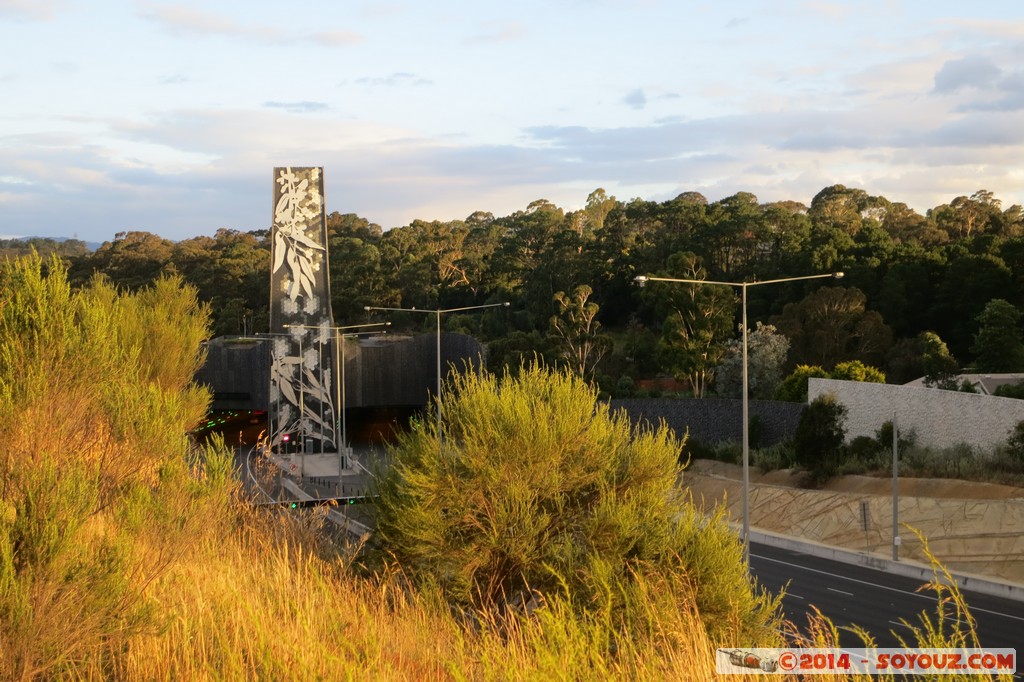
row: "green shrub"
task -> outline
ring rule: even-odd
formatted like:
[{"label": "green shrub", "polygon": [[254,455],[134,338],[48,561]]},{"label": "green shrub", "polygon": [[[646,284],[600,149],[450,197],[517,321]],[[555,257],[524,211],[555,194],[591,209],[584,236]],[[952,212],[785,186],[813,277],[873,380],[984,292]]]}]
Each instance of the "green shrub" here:
[{"label": "green shrub", "polygon": [[1024,420],[1017,423],[1015,427],[1011,430],[1007,443],[1007,449],[1012,458],[1024,463]]},{"label": "green shrub", "polygon": [[815,399],[802,414],[794,436],[795,463],[810,474],[812,482],[819,483],[834,475],[841,460],[845,434],[844,422],[847,408],[837,402],[834,395],[828,394]]},{"label": "green shrub", "polygon": [[626,398],[633,397],[635,393],[635,383],[631,376],[625,375],[620,376],[615,385],[615,397],[620,398]]},{"label": "green shrub", "polygon": [[703,442],[689,436],[686,440],[684,450],[680,457],[680,461],[701,459],[712,460],[717,458],[715,446],[711,445],[707,445]]},{"label": "green shrub", "polygon": [[444,399],[443,428],[432,422],[416,424],[390,451],[392,465],[380,478],[377,529],[380,559],[393,558],[418,584],[437,585],[451,603],[461,609],[502,608],[527,600],[529,595],[560,595],[581,611],[606,614],[626,630],[645,627],[634,619],[637,577],[650,576],[692,584],[701,618],[715,642],[739,635],[735,641],[764,641],[778,616],[775,602],[756,591],[746,572],[738,537],[726,527],[721,516],[708,520],[696,511],[678,484],[681,443],[666,426],[633,429],[624,411],[612,414],[586,383],[571,375],[533,366],[505,376],[466,374],[455,378]]},{"label": "green shrub", "polygon": [[748,424],[748,444],[750,448],[759,448],[765,429],[764,423],[760,415],[749,415]]},{"label": "green shrub", "polygon": [[[891,420],[883,423],[881,427],[876,431],[875,439],[880,449],[891,453],[893,438],[893,423]],[[905,453],[916,444],[917,436],[913,430],[900,430],[897,435],[897,447],[900,454]]]},{"label": "green shrub", "polygon": [[732,440],[727,440],[715,444],[710,448],[711,458],[718,461],[731,464],[742,464],[742,443]]},{"label": "green shrub", "polygon": [[100,278],[77,292],[70,289],[63,264],[55,258],[45,265],[35,256],[0,263],[0,395],[0,436],[5,456],[0,459],[0,679],[87,679],[90,671],[104,670],[132,634],[159,627],[147,590],[166,564],[170,544],[195,531],[192,511],[211,496],[222,509],[228,496],[229,455],[208,458],[205,486],[194,490],[195,478],[185,459],[189,448],[186,434],[207,411],[209,393],[188,386],[202,359],[199,342],[206,335],[207,312],[178,278],[166,278],[138,294],[122,294]]},{"label": "green shrub", "polygon": [[792,374],[784,379],[777,390],[776,396],[778,400],[792,402],[806,402],[808,398],[808,378],[829,378],[829,373],[823,368],[819,366],[798,365]]},{"label": "green shrub", "polygon": [[867,365],[858,360],[854,360],[836,364],[830,374],[832,379],[863,382],[878,383],[885,383],[885,375],[883,371],[875,367]]},{"label": "green shrub", "polygon": [[870,461],[876,459],[878,454],[883,451],[883,448],[876,439],[868,436],[858,436],[851,441],[846,447],[846,453],[850,458],[857,459],[864,461]]},{"label": "green shrub", "polygon": [[1019,399],[1024,399],[1024,381],[1012,384],[1004,384],[997,387],[994,393],[995,396]]},{"label": "green shrub", "polygon": [[795,456],[793,445],[791,441],[787,441],[766,448],[762,448],[752,451],[751,455],[752,463],[765,472],[793,467]]}]

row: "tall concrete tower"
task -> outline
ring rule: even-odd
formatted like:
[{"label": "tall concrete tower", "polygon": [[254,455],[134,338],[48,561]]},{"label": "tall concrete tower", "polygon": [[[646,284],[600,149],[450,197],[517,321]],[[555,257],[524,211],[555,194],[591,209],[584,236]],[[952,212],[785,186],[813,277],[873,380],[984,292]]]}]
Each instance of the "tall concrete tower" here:
[{"label": "tall concrete tower", "polygon": [[329,282],[323,175],[321,167],[286,167],[274,169],[274,176],[270,296],[271,365],[270,390],[270,445],[280,447],[285,439],[299,442],[305,452],[337,452],[339,447],[337,408],[334,403],[336,375],[334,370],[333,323]]}]

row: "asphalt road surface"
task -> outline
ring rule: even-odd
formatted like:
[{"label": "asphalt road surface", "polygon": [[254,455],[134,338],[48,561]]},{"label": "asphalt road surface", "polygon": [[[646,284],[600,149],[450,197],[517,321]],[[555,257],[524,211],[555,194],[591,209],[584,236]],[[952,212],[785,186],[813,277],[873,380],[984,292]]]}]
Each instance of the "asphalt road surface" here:
[{"label": "asphalt road surface", "polygon": [[[783,604],[786,617],[803,629],[813,603],[840,628],[855,624],[870,632],[878,647],[899,647],[898,634],[910,644],[916,643],[913,633],[901,620],[920,625],[919,615],[923,610],[936,620],[937,597],[934,591],[917,591],[922,581],[860,566],[856,566],[760,544],[751,543],[751,570],[761,584],[773,591],[786,588]],[[963,591],[970,613],[975,619],[980,645],[984,648],[1015,648],[1020,654],[1024,649],[1024,603],[969,591]],[[840,633],[840,646],[858,648],[867,646],[853,633],[845,630]],[[1018,672],[1017,679],[1024,679]]]}]

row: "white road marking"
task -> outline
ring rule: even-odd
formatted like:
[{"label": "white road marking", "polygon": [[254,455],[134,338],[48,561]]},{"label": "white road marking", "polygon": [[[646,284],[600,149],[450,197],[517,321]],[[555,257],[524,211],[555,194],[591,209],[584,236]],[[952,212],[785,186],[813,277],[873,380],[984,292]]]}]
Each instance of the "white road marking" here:
[{"label": "white road marking", "polygon": [[854,594],[852,593],[837,589],[831,587],[827,587],[828,590],[848,596],[854,596]]},{"label": "white road marking", "polygon": [[[914,596],[932,602],[936,599],[933,595],[923,594],[916,592],[910,592],[902,589],[858,579],[847,576],[805,566],[761,555],[751,554],[757,558],[789,566],[801,570],[817,573],[835,578],[895,592],[906,595]],[[1024,617],[1009,614],[978,607],[970,607],[971,612],[982,612],[1024,622]]]}]

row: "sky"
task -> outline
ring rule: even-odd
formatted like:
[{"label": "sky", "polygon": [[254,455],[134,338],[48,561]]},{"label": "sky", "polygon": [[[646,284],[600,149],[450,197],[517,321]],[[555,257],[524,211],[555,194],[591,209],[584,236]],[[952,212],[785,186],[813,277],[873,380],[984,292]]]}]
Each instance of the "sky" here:
[{"label": "sky", "polygon": [[763,201],[809,201],[823,187],[843,183],[922,211],[985,188],[1007,206],[1024,202],[1024,4],[1017,0],[854,0],[732,0],[726,3],[679,0],[406,1],[310,0],[295,3],[254,0],[0,0],[0,237],[37,236],[107,241],[120,231],[144,230],[176,241],[226,228],[244,231],[270,228],[274,167],[323,166],[327,212],[355,213],[387,229],[420,220],[460,220],[479,210],[505,216],[540,198],[575,211],[597,187],[620,199],[666,200],[694,190],[714,201],[744,190]]}]

